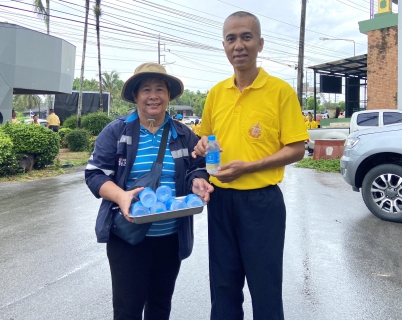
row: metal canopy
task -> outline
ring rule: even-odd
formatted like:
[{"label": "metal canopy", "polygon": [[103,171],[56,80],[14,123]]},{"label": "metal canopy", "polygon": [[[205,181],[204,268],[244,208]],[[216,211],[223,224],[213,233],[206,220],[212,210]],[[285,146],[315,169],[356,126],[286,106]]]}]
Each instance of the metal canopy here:
[{"label": "metal canopy", "polygon": [[313,69],[315,73],[346,77],[356,77],[362,79],[367,79],[367,54],[362,54],[364,55],[355,56],[348,58],[336,61],[334,61],[318,65],[308,67],[309,69]]}]

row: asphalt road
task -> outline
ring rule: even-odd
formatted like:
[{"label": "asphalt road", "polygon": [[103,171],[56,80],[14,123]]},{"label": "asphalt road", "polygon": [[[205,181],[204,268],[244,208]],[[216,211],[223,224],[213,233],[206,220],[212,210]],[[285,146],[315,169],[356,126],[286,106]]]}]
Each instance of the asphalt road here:
[{"label": "asphalt road", "polygon": [[[287,206],[287,228],[285,248],[284,288],[285,319],[402,319],[402,257],[401,253],[402,225],[379,220],[370,213],[364,205],[360,194],[352,191],[339,174],[331,173],[320,173],[307,169],[299,169],[288,165],[282,188]],[[24,183],[0,183],[0,275],[1,279],[0,302],[0,319],[30,320],[35,319],[75,319],[79,320],[100,319],[112,319],[111,290],[110,277],[104,244],[96,244],[94,225],[100,200],[94,198],[85,185],[82,172],[52,178]],[[183,262],[173,301],[172,320],[207,320],[209,315],[209,296],[206,210],[195,217],[195,246],[192,256]],[[246,288],[244,306],[246,319],[252,319],[251,299]]]}]

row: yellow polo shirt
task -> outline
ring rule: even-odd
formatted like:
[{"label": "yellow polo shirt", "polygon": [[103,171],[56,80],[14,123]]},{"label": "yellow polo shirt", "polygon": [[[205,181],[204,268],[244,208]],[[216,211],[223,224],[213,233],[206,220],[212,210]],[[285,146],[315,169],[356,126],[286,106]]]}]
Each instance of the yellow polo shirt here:
[{"label": "yellow polo shirt", "polygon": [[[234,76],[215,85],[208,94],[204,108],[199,136],[214,134],[223,150],[221,154],[221,165],[225,164],[235,160],[241,160],[247,162],[255,161],[264,158],[277,152],[285,145],[296,142],[305,140],[309,138],[296,94],[292,87],[281,79],[271,76],[263,69],[259,67],[259,74],[252,84],[241,92],[235,85]],[[213,177],[210,178],[211,182],[220,188],[232,188],[242,190],[255,189],[277,184],[282,181],[284,174],[284,167],[279,167],[242,175],[236,180],[229,183],[223,183]]]},{"label": "yellow polo shirt", "polygon": [[307,129],[314,129],[318,128],[318,126],[317,122],[313,120],[314,121],[309,122],[311,121],[306,121],[305,124]]},{"label": "yellow polo shirt", "polygon": [[50,114],[47,118],[47,125],[50,126],[60,126],[60,121],[58,116],[54,113]]}]

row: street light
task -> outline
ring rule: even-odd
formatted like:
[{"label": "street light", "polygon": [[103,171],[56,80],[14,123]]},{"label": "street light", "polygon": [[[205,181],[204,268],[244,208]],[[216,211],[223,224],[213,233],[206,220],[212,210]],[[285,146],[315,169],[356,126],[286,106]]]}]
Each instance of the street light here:
[{"label": "street light", "polygon": [[346,41],[353,42],[354,48],[354,57],[355,55],[355,41],[350,39],[333,38],[330,38],[320,37],[319,39],[324,41],[327,40],[341,40]]}]

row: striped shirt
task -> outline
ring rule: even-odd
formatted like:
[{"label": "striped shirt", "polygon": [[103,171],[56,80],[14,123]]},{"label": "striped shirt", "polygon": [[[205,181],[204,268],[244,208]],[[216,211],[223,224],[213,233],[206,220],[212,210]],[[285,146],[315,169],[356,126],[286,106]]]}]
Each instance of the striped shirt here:
[{"label": "striped shirt", "polygon": [[[168,122],[168,117],[166,117],[164,122],[155,134],[152,134],[149,130],[142,126],[140,126],[140,133],[138,149],[136,158],[127,181],[126,186],[129,187],[134,181],[136,179],[142,175],[150,171],[152,164],[156,161],[162,136],[164,125]],[[169,148],[169,144],[167,144],[163,162],[162,174],[160,179],[161,185],[169,186],[172,190],[172,196],[175,196],[175,182],[174,178],[175,174],[175,166],[173,158]],[[177,232],[177,219],[168,219],[165,220],[153,222],[146,236],[162,236],[172,234]],[[172,134],[172,130],[169,130],[168,141],[169,141]]]}]

